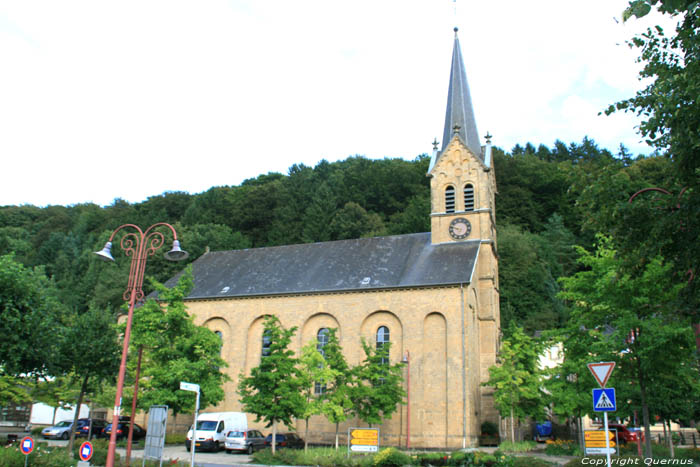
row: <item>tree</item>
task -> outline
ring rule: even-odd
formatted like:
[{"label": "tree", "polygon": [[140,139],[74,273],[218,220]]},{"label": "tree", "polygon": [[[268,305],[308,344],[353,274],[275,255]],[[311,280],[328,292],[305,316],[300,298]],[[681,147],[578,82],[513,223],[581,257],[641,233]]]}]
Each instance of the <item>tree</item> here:
[{"label": "tree", "polygon": [[510,417],[511,441],[515,442],[514,424],[516,419],[519,421],[527,417],[539,418],[543,412],[543,406],[544,394],[542,390],[543,383],[538,365],[538,361],[542,346],[536,341],[525,334],[522,328],[511,323],[507,333],[509,337],[503,341],[499,353],[499,364],[489,367],[489,380],[481,384],[494,388],[494,403],[502,417]]},{"label": "tree", "polygon": [[305,420],[305,451],[307,450],[308,444],[308,433],[309,419],[311,416],[321,414],[324,408],[325,398],[322,391],[317,395],[316,388],[317,386],[325,389],[327,384],[334,379],[334,372],[328,366],[323,355],[317,348],[318,344],[316,341],[311,341],[302,348],[301,356],[299,360],[299,371],[300,385],[305,404],[303,413],[299,418]]},{"label": "tree", "polygon": [[79,392],[76,386],[74,379],[69,376],[47,377],[38,378],[31,389],[31,397],[34,402],[40,402],[45,404],[54,408],[51,425],[55,425],[56,414],[58,409],[71,409],[74,405]]},{"label": "tree", "polygon": [[677,362],[668,359],[668,352],[676,352],[679,347],[673,338],[678,328],[687,325],[675,312],[675,304],[682,285],[675,284],[670,273],[672,265],[657,256],[649,261],[635,273],[631,273],[623,268],[623,261],[614,249],[611,238],[599,236],[597,250],[593,254],[579,247],[579,260],[586,269],[561,280],[563,288],[561,296],[573,305],[570,326],[577,329],[586,329],[597,334],[597,339],[591,342],[588,352],[600,360],[609,359],[617,362],[615,378],[631,384],[620,384],[619,401],[632,400],[628,411],[635,407],[641,408],[645,429],[647,456],[651,457],[650,410],[651,376],[668,374]]},{"label": "tree", "polygon": [[[142,306],[134,310],[131,340],[132,352],[143,347],[144,353],[141,375],[143,381],[139,388],[138,406],[144,410],[152,405],[167,405],[175,414],[187,411],[194,411],[194,401],[190,395],[180,389],[180,381],[196,381],[200,386],[200,407],[205,408],[210,405],[214,405],[224,399],[223,383],[229,378],[220,370],[227,365],[220,356],[221,342],[219,337],[207,327],[194,325],[193,319],[187,312],[184,299],[192,289],[193,281],[191,267],[187,267],[174,287],[170,288],[154,281],[153,285],[158,293],[158,300],[150,299]],[[124,400],[129,403],[134,395],[125,390]]]},{"label": "tree", "polygon": [[324,396],[324,403],[322,407],[322,412],[330,422],[335,424],[335,448],[338,449],[339,445],[339,423],[344,422],[349,416],[353,408],[353,404],[351,396],[354,383],[353,373],[344,356],[337,335],[337,329],[331,328],[329,331],[328,341],[323,348],[325,360],[329,368],[332,372],[332,379],[328,382]]},{"label": "tree", "polygon": [[29,393],[24,385],[26,382],[21,379],[22,378],[0,374],[0,408],[10,404],[20,404],[31,399]]},{"label": "tree", "polygon": [[692,318],[696,334],[696,346],[700,350],[700,282],[697,278],[700,268],[700,247],[696,240],[700,233],[700,135],[697,130],[700,119],[700,3],[692,0],[631,0],[624,14],[625,19],[646,16],[655,6],[660,12],[679,18],[673,35],[668,35],[661,27],[657,26],[632,39],[629,46],[639,49],[640,55],[637,61],[644,64],[639,77],[649,84],[633,97],[613,104],[606,111],[606,115],[618,111],[633,112],[643,118],[638,130],[647,141],[673,162],[677,182],[672,186],[662,186],[670,195],[664,200],[666,215],[653,216],[649,237],[659,242],[660,252],[668,260],[674,262],[674,273],[688,282],[682,293],[684,307],[678,311]]},{"label": "tree", "polygon": [[59,363],[60,357],[59,343],[64,332],[64,307],[58,299],[55,285],[46,278],[42,268],[30,269],[15,261],[12,254],[0,256],[0,338],[0,375],[17,376],[21,374],[29,375],[52,374]]},{"label": "tree", "polygon": [[350,397],[353,403],[353,413],[370,426],[390,417],[397,409],[399,404],[403,404],[406,393],[403,387],[403,363],[390,364],[389,358],[391,343],[386,342],[377,347],[373,347],[363,339],[362,346],[365,354],[365,358],[362,363],[353,369],[353,375],[355,379],[355,384],[350,391]]},{"label": "tree", "polygon": [[256,415],[256,422],[263,420],[267,423],[267,427],[272,426],[272,453],[276,451],[277,422],[290,426],[293,418],[303,416],[305,401],[301,392],[301,384],[297,359],[289,348],[292,337],[296,331],[296,327],[289,329],[284,328],[276,316],[267,316],[264,322],[264,334],[270,342],[269,352],[262,356],[259,365],[252,369],[249,377],[241,373],[238,387],[242,406],[245,411]]}]

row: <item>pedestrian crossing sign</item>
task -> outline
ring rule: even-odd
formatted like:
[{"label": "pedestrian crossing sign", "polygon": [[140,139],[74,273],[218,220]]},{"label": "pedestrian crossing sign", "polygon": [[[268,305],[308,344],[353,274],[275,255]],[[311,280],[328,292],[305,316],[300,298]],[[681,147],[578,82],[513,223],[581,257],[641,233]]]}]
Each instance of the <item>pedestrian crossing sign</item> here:
[{"label": "pedestrian crossing sign", "polygon": [[601,388],[599,389],[593,389],[593,407],[594,411],[599,412],[616,411],[616,407],[615,388]]}]

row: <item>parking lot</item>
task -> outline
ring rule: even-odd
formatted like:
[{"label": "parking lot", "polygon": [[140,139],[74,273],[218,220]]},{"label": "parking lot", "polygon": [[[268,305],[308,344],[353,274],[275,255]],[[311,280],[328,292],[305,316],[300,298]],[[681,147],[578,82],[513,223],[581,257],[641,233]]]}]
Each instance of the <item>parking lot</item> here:
[{"label": "parking lot", "polygon": [[[225,451],[213,452],[201,452],[195,451],[195,465],[203,467],[226,466],[231,466],[248,464],[252,458],[246,454],[229,454]],[[191,458],[191,453],[187,451],[184,445],[166,445],[163,452],[163,461],[176,460],[188,463]],[[132,459],[141,459],[143,456],[143,449],[132,449]],[[45,440],[52,446],[66,446],[68,442],[60,440]],[[117,448],[117,453],[124,458],[126,450],[122,448]],[[75,442],[81,443],[85,439],[80,439]],[[44,440],[40,436],[38,440]]]}]

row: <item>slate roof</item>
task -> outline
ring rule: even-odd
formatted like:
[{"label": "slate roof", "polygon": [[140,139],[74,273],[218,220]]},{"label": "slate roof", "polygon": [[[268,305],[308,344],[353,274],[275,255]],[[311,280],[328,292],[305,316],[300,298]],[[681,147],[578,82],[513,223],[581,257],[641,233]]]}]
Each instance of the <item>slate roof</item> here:
[{"label": "slate roof", "polygon": [[482,157],[482,150],[477,129],[471,97],[457,32],[455,27],[455,33],[447,105],[441,152],[445,150],[452,138],[454,125],[459,125],[458,135],[477,157]]},{"label": "slate roof", "polygon": [[[479,240],[432,245],[430,233],[413,234],[239,250],[208,252],[193,262],[194,287],[188,299],[196,299],[352,291],[376,289],[435,286],[470,282],[480,244]],[[172,286],[177,278],[173,278],[166,284]]]}]

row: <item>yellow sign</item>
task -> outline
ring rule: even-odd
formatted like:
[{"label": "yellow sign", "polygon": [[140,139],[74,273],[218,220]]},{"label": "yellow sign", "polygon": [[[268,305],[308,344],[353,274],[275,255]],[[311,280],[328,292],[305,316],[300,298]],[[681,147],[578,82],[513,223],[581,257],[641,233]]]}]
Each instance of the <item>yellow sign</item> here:
[{"label": "yellow sign", "polygon": [[[378,440],[378,430],[372,429],[353,429],[351,433],[352,438],[356,439],[369,440]],[[355,444],[361,444],[360,442]]]},{"label": "yellow sign", "polygon": [[[604,441],[606,437],[605,436],[605,431],[585,431],[584,436],[585,440],[588,441],[600,440]],[[614,434],[612,431],[608,431],[608,438],[612,440],[613,438],[614,440]]]},{"label": "yellow sign", "polygon": [[[600,447],[604,448],[606,447],[605,440],[586,440],[586,444],[585,442],[586,447]],[[611,441],[608,441],[610,449],[611,448],[616,446],[616,445],[615,441],[610,440]]]},{"label": "yellow sign", "polygon": [[377,446],[378,444],[378,440],[374,440],[366,438],[352,438],[350,441],[352,446],[353,445],[362,445]]}]

